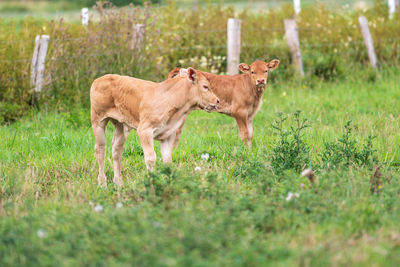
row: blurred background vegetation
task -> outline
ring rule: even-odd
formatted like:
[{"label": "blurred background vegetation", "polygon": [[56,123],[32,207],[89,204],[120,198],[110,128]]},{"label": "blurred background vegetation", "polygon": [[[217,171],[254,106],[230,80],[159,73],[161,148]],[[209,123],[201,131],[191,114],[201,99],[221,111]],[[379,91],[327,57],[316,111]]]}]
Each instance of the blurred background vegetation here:
[{"label": "blurred background vegetation", "polygon": [[[295,17],[298,24],[303,61],[307,79],[338,81],[356,69],[364,70],[365,77],[356,77],[373,81],[378,73],[369,68],[368,57],[359,28],[358,17],[363,14],[368,19],[380,67],[397,66],[400,58],[400,17],[398,13],[390,21],[386,1],[338,1],[348,4],[334,6],[326,1],[303,1],[302,11],[299,16],[294,16],[292,1],[265,1],[276,8],[254,9],[258,1],[227,1],[222,4],[214,4],[209,1],[197,1],[196,8],[185,8],[195,5],[189,1],[162,1],[136,6],[125,3],[142,4],[142,1],[112,1],[120,7],[107,3],[99,3],[90,9],[91,21],[87,27],[81,25],[79,7],[93,5],[92,0],[62,2],[64,1],[24,1],[2,2],[0,6],[1,14],[10,14],[12,7],[22,6],[15,16],[3,15],[0,19],[0,104],[0,123],[10,123],[32,109],[32,91],[30,85],[30,64],[34,47],[35,36],[39,34],[50,34],[50,43],[46,59],[45,86],[37,107],[49,109],[69,109],[72,105],[89,106],[89,88],[94,79],[107,73],[117,73],[157,81],[163,81],[171,69],[177,66],[191,67],[223,74],[226,70],[226,26],[228,18],[238,18],[242,20],[242,45],[240,61],[250,63],[257,59],[281,59],[281,65],[272,77],[271,83],[293,79],[294,73],[291,63],[291,58],[284,35],[283,19]],[[145,35],[141,49],[131,49],[133,25],[137,23],[145,24]],[[37,10],[60,11],[59,17],[29,16],[30,8],[35,15]],[[74,17],[68,18],[68,9],[74,9]]]},{"label": "blurred background vegetation", "polygon": [[[8,18],[23,17],[29,15],[37,17],[50,18],[56,18],[61,16],[74,19],[79,17],[79,9],[85,7],[91,7],[95,6],[97,2],[106,2],[108,1],[86,0],[2,0],[0,3],[0,17],[10,17]],[[254,12],[258,12],[262,10],[279,7],[285,4],[292,4],[293,0],[204,0],[177,0],[173,1],[178,8],[195,8],[199,6],[203,7],[210,5],[232,6],[236,9],[249,9]],[[318,3],[322,3],[332,9],[336,9],[345,6],[352,9],[360,9],[371,8],[374,4],[374,0],[339,0],[335,1],[325,0],[302,0],[301,3],[303,7],[309,6]],[[171,0],[110,0],[114,5],[119,7],[126,6],[130,4],[137,5],[143,5],[148,2],[156,6],[165,6],[171,3]]]}]

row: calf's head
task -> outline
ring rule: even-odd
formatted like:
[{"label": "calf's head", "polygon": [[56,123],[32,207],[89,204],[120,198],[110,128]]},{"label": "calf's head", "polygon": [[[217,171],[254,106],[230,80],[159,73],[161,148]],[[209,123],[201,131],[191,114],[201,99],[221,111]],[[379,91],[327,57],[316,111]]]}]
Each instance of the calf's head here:
[{"label": "calf's head", "polygon": [[198,106],[203,109],[209,111],[217,109],[217,105],[219,104],[219,100],[215,94],[210,90],[210,84],[207,78],[200,72],[192,68],[186,69],[181,69],[181,77],[185,77],[189,80],[191,85],[191,89],[193,93]]},{"label": "calf's head", "polygon": [[266,89],[265,88],[267,82],[268,74],[272,70],[276,69],[279,64],[279,60],[275,59],[269,62],[265,62],[257,60],[250,65],[243,63],[239,64],[239,70],[250,75],[251,78],[254,85],[257,86],[258,90]]}]

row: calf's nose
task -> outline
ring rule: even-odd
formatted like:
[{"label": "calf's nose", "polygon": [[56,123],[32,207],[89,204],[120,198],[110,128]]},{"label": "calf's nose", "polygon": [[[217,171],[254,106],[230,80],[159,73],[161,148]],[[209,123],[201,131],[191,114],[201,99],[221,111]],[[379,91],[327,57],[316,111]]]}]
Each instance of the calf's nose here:
[{"label": "calf's nose", "polygon": [[265,79],[257,79],[257,84],[264,84],[265,83]]}]

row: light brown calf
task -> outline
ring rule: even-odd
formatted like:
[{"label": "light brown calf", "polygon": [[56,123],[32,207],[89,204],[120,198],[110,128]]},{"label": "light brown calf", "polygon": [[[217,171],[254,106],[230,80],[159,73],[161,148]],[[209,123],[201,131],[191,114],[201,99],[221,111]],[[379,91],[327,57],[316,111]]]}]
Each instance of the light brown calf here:
[{"label": "light brown calf", "polygon": [[209,82],[201,72],[189,68],[186,77],[177,77],[158,83],[138,79],[131,77],[111,74],[100,77],[93,82],[90,92],[91,108],[91,121],[95,139],[95,152],[99,167],[98,184],[106,187],[107,181],[104,171],[104,163],[106,146],[105,129],[107,124],[110,120],[115,126],[115,132],[112,143],[112,153],[114,164],[114,184],[123,185],[120,168],[124,144],[131,129],[136,129],[144,152],[145,162],[148,169],[152,170],[156,160],[153,141],[155,139],[161,141],[161,152],[164,163],[172,162],[172,150],[176,131],[182,124],[185,117],[194,109],[204,109],[209,111],[216,108],[219,100],[209,89]]},{"label": "light brown calf", "polygon": [[[200,72],[209,80],[211,89],[220,100],[221,102],[216,111],[234,117],[237,123],[241,139],[249,146],[251,146],[253,134],[253,119],[257,112],[260,108],[262,103],[262,99],[265,89],[269,72],[277,68],[279,61],[275,59],[267,63],[262,61],[255,61],[250,65],[243,63],[239,64],[239,69],[245,74],[231,75],[218,75],[205,72]],[[182,128],[186,118],[186,116],[181,127],[177,130],[174,146],[175,148],[178,144]],[[180,68],[176,68],[169,73],[169,77],[175,77],[180,72]]]}]

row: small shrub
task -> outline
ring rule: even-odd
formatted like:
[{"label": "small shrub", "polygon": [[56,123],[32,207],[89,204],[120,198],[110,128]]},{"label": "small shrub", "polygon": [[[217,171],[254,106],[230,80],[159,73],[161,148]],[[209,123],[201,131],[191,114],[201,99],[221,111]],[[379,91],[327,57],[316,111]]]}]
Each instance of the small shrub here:
[{"label": "small shrub", "polygon": [[69,127],[77,128],[81,127],[86,128],[91,127],[90,118],[90,114],[87,110],[79,108],[72,108],[66,112],[60,114],[64,118]]},{"label": "small shrub", "polygon": [[310,160],[310,149],[304,140],[304,130],[311,125],[309,125],[306,118],[301,118],[301,111],[297,110],[293,115],[294,124],[288,130],[284,128],[284,122],[289,118],[281,113],[278,114],[278,118],[272,126],[279,134],[279,140],[272,150],[271,162],[273,170],[277,173],[281,173],[285,170],[292,169],[297,172],[301,171]]},{"label": "small shrub", "polygon": [[315,76],[325,80],[333,80],[338,77],[342,75],[342,63],[339,57],[333,54],[327,54],[322,52],[316,51],[312,51],[312,53],[308,53],[306,58],[307,58],[306,62],[305,62],[308,66],[312,66],[309,71],[312,76]]},{"label": "small shrub", "polygon": [[344,132],[342,136],[334,142],[325,143],[325,148],[321,155],[322,160],[324,167],[338,167],[342,166],[346,167],[355,166],[372,166],[373,163],[377,161],[375,153],[377,152],[373,147],[372,141],[376,136],[369,135],[364,143],[361,148],[356,144],[358,143],[353,136],[352,133],[351,121],[348,121],[344,127]]},{"label": "small shrub", "polygon": [[255,182],[261,180],[265,180],[265,175],[268,171],[268,169],[264,162],[260,158],[256,157],[250,157],[246,156],[242,161],[240,165],[235,167],[233,171],[232,175],[235,179],[239,179],[241,180]]},{"label": "small shrub", "polygon": [[0,102],[0,124],[13,122],[18,118],[22,116],[22,115],[25,111],[23,107],[16,103],[10,103]]}]

